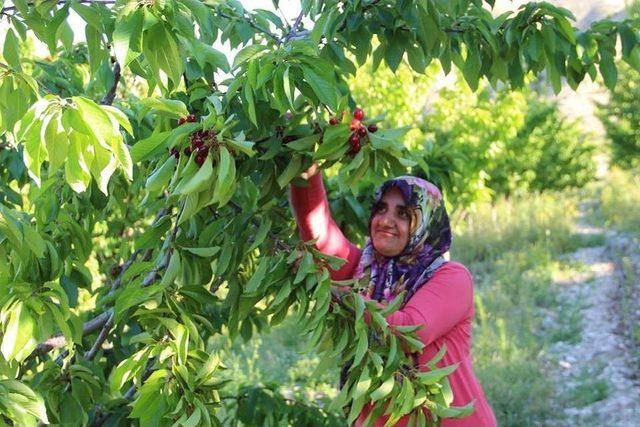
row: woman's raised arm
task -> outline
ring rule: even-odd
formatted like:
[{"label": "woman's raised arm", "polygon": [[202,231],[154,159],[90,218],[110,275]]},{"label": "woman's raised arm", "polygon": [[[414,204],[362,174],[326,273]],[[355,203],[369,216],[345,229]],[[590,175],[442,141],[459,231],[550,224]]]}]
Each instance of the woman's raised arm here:
[{"label": "woman's raised arm", "polygon": [[345,280],[351,278],[360,258],[361,250],[346,238],[333,219],[331,215],[321,172],[315,163],[302,177],[310,184],[306,187],[290,185],[290,203],[298,226],[301,239],[305,241],[316,240],[315,246],[320,251],[325,254],[342,258],[347,261],[339,270],[331,271],[331,279],[336,280]]}]

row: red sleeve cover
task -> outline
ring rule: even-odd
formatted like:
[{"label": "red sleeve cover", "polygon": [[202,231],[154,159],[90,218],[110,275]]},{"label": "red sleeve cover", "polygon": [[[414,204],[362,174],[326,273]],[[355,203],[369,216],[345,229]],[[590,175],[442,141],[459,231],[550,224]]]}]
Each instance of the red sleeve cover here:
[{"label": "red sleeve cover", "polygon": [[325,254],[342,258],[347,261],[340,269],[331,272],[331,279],[336,280],[346,280],[351,278],[359,260],[361,252],[359,248],[349,241],[344,235],[331,216],[330,210],[322,178],[322,173],[318,173],[309,179],[307,187],[290,185],[290,202],[298,226],[301,239],[305,241],[316,239],[316,246],[318,250]]}]

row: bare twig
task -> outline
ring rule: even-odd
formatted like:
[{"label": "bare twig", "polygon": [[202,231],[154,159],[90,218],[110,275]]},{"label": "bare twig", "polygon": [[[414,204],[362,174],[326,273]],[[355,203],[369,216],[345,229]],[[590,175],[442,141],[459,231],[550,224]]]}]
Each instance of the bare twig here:
[{"label": "bare twig", "polygon": [[105,323],[102,328],[99,335],[91,349],[84,355],[84,360],[91,361],[95,357],[98,351],[106,339],[113,325],[115,315],[113,310]]}]

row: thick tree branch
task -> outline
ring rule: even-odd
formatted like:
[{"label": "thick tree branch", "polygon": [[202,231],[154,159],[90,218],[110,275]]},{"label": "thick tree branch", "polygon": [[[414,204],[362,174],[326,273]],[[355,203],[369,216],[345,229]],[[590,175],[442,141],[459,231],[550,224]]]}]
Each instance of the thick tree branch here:
[{"label": "thick tree branch", "polygon": [[[103,326],[98,336],[91,349],[84,356],[85,360],[92,360],[96,355],[102,345],[107,338],[114,324],[115,313],[111,310],[111,314]],[[141,287],[147,287],[157,281],[161,276],[159,272],[167,267],[171,259],[172,253],[172,248],[168,248],[160,264],[149,272],[143,281]],[[173,243],[177,236],[178,228],[178,221],[182,212],[184,209],[185,204],[183,203],[181,208],[176,217],[176,221],[172,230],[170,239]],[[156,220],[163,216],[166,211],[166,208],[157,213]]]},{"label": "thick tree branch", "polygon": [[[33,354],[44,354],[54,349],[61,348],[67,345],[66,338],[61,334],[57,334],[37,346]],[[103,327],[108,320],[112,313],[111,309],[102,313],[90,320],[84,323],[82,332],[83,336],[88,335]]]},{"label": "thick tree branch", "polygon": [[[83,336],[88,335],[104,327],[113,314],[113,309],[109,309],[83,324]],[[66,339],[60,332],[37,346],[32,355],[44,354],[54,349],[65,347],[67,343]],[[112,296],[120,286],[125,273],[133,264],[138,256],[143,251],[137,249],[123,265],[122,269],[113,283],[107,296]],[[153,223],[156,222],[167,213],[169,208],[165,207],[157,213]],[[143,282],[144,287],[148,279],[152,274],[154,279],[159,271],[156,267]],[[149,249],[144,254],[143,259],[147,259],[153,250]]]}]

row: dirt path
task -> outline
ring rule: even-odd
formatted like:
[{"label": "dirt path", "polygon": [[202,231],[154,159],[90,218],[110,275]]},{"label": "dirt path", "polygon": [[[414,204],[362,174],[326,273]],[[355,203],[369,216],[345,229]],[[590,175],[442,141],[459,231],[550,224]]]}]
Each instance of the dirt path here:
[{"label": "dirt path", "polygon": [[557,281],[557,285],[561,287],[561,298],[579,309],[581,336],[571,342],[559,342],[553,345],[549,353],[555,365],[555,378],[564,411],[563,419],[557,425],[576,426],[640,426],[640,385],[637,361],[630,350],[631,342],[622,334],[619,298],[620,275],[616,254],[626,238],[615,233],[594,227],[586,222],[584,214],[588,207],[586,202],[581,208],[583,215],[578,224],[578,232],[584,234],[604,234],[605,242],[603,246],[582,248],[570,255],[571,260],[584,263],[583,273],[576,274],[568,280]]}]

